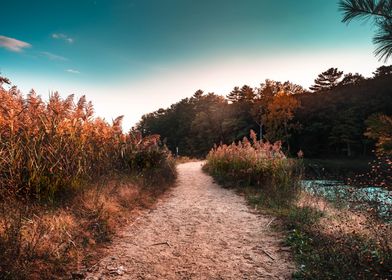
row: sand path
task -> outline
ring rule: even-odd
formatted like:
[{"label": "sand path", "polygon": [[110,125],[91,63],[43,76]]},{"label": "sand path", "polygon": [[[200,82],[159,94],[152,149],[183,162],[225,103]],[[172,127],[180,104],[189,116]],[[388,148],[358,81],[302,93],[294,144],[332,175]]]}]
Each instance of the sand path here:
[{"label": "sand path", "polygon": [[154,209],[145,211],[138,219],[129,225],[125,226],[123,231],[113,241],[105,257],[95,266],[86,279],[290,279],[294,266],[290,259],[289,249],[282,247],[281,236],[266,226],[271,221],[271,217],[261,216],[250,209],[246,204],[244,198],[236,194],[231,190],[225,189],[214,183],[211,177],[201,171],[201,161],[182,164],[178,166],[179,177],[176,185],[165,198],[160,201]]}]

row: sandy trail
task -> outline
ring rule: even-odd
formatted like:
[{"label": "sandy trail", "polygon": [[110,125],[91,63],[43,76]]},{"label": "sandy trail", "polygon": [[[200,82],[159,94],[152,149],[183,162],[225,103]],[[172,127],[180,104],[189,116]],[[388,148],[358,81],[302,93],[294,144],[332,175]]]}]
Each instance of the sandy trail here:
[{"label": "sandy trail", "polygon": [[171,190],[169,195],[158,203],[155,209],[146,212],[133,223],[125,227],[123,231],[113,242],[108,250],[108,257],[103,259],[95,266],[86,279],[289,279],[295,267],[290,260],[288,249],[281,246],[281,236],[265,226],[271,221],[270,217],[261,216],[251,211],[247,205],[243,197],[236,195],[233,191],[225,189],[214,183],[212,178],[201,171],[201,162],[190,162],[178,166],[179,176],[176,187]]}]

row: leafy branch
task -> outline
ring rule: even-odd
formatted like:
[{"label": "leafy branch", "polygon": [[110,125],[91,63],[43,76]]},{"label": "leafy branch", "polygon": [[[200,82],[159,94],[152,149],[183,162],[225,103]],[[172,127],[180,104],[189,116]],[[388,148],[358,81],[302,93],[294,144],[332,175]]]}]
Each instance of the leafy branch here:
[{"label": "leafy branch", "polygon": [[364,20],[373,19],[378,29],[373,39],[373,43],[377,45],[377,46],[374,52],[381,60],[387,61],[392,55],[392,0],[340,0],[339,8],[343,13],[343,17],[342,22],[348,23],[352,20],[357,18]]}]

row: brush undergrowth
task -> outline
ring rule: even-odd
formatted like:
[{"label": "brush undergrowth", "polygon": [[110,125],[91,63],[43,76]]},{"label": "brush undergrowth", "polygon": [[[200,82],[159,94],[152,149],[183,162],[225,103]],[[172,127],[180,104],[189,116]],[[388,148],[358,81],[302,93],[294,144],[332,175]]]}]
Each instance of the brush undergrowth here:
[{"label": "brush undergrowth", "polygon": [[75,103],[72,95],[63,100],[57,92],[52,94],[46,103],[33,90],[25,98],[15,86],[6,91],[0,84],[0,279],[49,279],[81,265],[86,256],[85,251],[99,243],[109,241],[118,224],[123,224],[124,215],[130,210],[151,205],[156,197],[166,190],[176,177],[175,162],[168,150],[160,145],[158,135],[144,137],[137,131],[123,133],[121,127],[122,117],[116,118],[111,125],[104,120],[93,116],[93,105],[83,97]]},{"label": "brush undergrowth", "polygon": [[263,212],[277,216],[283,222],[279,229],[287,232],[286,243],[291,246],[298,270],[293,274],[293,279],[392,279],[392,226],[381,221],[372,216],[337,209],[323,201],[321,206],[313,202],[314,199],[321,199],[310,195],[304,196],[300,189],[300,183],[302,171],[300,160],[294,161],[285,157],[280,148],[279,142],[273,145],[267,143],[259,144],[256,140],[255,134],[251,132],[251,141],[245,139],[237,144],[217,146],[210,152],[204,169],[218,181],[225,186],[234,187],[243,192],[251,205],[258,208]]},{"label": "brush undergrowth", "polygon": [[286,157],[282,151],[280,141],[273,144],[267,143],[261,143],[257,141],[255,132],[251,131],[250,136],[250,141],[246,138],[239,142],[228,145],[221,145],[212,149],[207,156],[207,162],[204,168],[210,174],[219,182],[226,186],[245,188],[250,186],[260,190],[260,196],[266,204],[285,206],[289,205],[297,198],[300,184],[301,171],[297,162]]},{"label": "brush undergrowth", "polygon": [[335,216],[328,215],[312,207],[292,207],[287,216],[282,216],[285,222],[285,226],[289,230],[286,241],[293,249],[295,260],[298,265],[298,270],[292,277],[296,279],[392,279],[392,246],[390,238],[392,231],[391,226],[371,219],[361,220],[362,226],[358,226],[357,217],[353,212],[349,214],[340,212]]},{"label": "brush undergrowth", "polygon": [[392,279],[392,224],[383,222],[373,215],[368,215],[361,212],[353,212],[337,207],[321,198],[302,193],[297,201],[290,206],[282,207],[271,206],[271,204],[266,204],[262,192],[253,188],[248,188],[243,191],[249,203],[264,213],[277,216],[281,222],[276,229],[286,231],[286,238],[285,243],[292,248],[294,259],[297,265],[297,270],[293,275],[293,279],[347,279],[351,280],[362,279]]}]

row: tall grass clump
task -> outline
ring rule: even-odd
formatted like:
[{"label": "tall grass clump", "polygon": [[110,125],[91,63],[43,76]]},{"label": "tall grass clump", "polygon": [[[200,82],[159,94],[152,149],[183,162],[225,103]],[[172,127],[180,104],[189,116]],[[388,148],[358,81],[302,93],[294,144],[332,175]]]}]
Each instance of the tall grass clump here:
[{"label": "tall grass clump", "polygon": [[167,152],[161,150],[158,145],[159,136],[153,136],[142,138],[134,133],[124,134],[121,127],[122,116],[115,119],[111,125],[101,118],[93,117],[93,105],[83,96],[76,103],[72,94],[63,100],[57,92],[51,94],[49,99],[46,103],[32,90],[25,98],[16,87],[6,90],[0,86],[0,189],[4,192],[37,198],[47,198],[51,199],[58,193],[64,191],[70,191],[80,188],[85,182],[114,171],[129,171],[133,166],[135,154],[140,153],[148,157],[155,155],[161,156],[158,165],[166,163]]},{"label": "tall grass clump", "polygon": [[117,227],[121,225],[132,209],[139,207],[148,207],[176,179],[175,162],[168,150],[160,144],[158,134],[144,137],[137,131],[123,132],[121,127],[122,117],[116,118],[111,124],[98,117],[94,117],[93,105],[83,97],[76,101],[73,95],[63,98],[55,91],[46,102],[32,90],[26,97],[16,87],[4,88],[3,83],[9,80],[0,77],[0,279],[54,279],[83,264],[90,249],[94,249],[95,244],[109,240]]},{"label": "tall grass clump", "polygon": [[262,200],[272,206],[288,206],[296,199],[299,192],[301,174],[299,165],[295,160],[287,158],[284,154],[280,142],[272,144],[268,142],[261,142],[257,141],[255,132],[250,131],[250,141],[246,137],[241,141],[227,145],[221,145],[213,148],[209,153],[207,157],[207,163],[205,168],[212,176],[225,185],[230,185],[241,188],[252,187],[261,192]]},{"label": "tall grass clump", "polygon": [[130,132],[131,153],[129,155],[128,164],[132,172],[138,176],[142,180],[142,184],[148,186],[155,186],[166,185],[174,181],[177,174],[176,171],[176,163],[174,158],[166,146],[161,147],[158,145],[159,137],[158,135],[154,135],[147,137],[142,137],[142,134],[138,131]]}]

